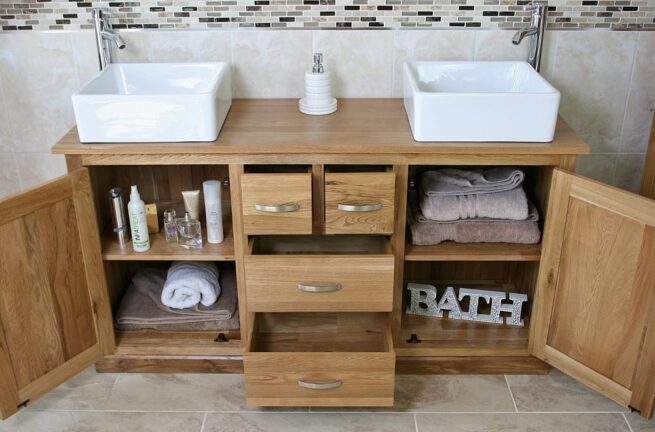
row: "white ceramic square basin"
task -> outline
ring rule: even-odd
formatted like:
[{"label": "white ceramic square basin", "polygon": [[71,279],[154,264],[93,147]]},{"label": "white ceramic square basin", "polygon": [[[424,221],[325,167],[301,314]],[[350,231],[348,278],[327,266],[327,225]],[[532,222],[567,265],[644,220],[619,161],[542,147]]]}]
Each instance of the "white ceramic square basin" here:
[{"label": "white ceramic square basin", "polygon": [[404,104],[414,138],[418,141],[473,141],[548,142],[553,140],[561,94],[542,77],[526,62],[503,61],[477,62],[409,62],[404,65]]},{"label": "white ceramic square basin", "polygon": [[72,98],[80,141],[84,143],[123,142],[165,142],[212,141],[217,138],[231,105],[232,98],[231,93],[230,66],[226,63],[146,63],[140,64],[111,64]]}]

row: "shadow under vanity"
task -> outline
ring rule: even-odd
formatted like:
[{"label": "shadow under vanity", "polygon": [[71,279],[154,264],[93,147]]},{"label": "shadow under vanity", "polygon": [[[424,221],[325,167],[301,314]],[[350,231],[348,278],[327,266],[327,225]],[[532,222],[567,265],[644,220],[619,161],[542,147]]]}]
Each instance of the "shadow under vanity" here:
[{"label": "shadow under vanity", "polygon": [[[552,143],[418,143],[413,140],[399,100],[344,100],[335,115],[310,119],[299,114],[294,101],[235,101],[218,140],[212,143],[110,144],[80,144],[74,129],[54,147],[54,152],[66,155],[69,168],[69,195],[42,205],[63,205],[93,217],[81,229],[72,224],[55,229],[88,235],[83,268],[88,281],[77,283],[75,298],[58,290],[47,293],[54,303],[70,302],[96,331],[82,339],[64,325],[54,326],[52,332],[77,347],[75,353],[52,359],[46,349],[30,361],[23,361],[11,317],[28,322],[30,310],[0,308],[4,329],[2,345],[12,352],[5,377],[20,376],[13,395],[3,396],[2,416],[9,416],[26,399],[32,400],[94,362],[101,372],[244,372],[248,404],[259,406],[392,406],[395,373],[546,373],[553,365],[615,400],[650,416],[655,398],[655,388],[648,378],[655,352],[652,273],[644,264],[653,257],[655,203],[573,175],[576,156],[590,150],[561,120]],[[407,227],[408,195],[423,171],[447,167],[486,167],[515,165],[525,173],[524,189],[539,211],[543,239],[537,244],[481,243],[444,243],[422,246],[412,244]],[[133,274],[145,266],[161,266],[180,260],[215,261],[224,275],[233,274],[235,282],[223,284],[223,290],[237,290],[240,329],[223,332],[116,331],[112,319]],[[111,187],[138,184],[144,201],[181,209],[180,190],[200,189],[204,179],[227,179],[230,188],[223,188],[225,242],[191,250],[167,247],[162,233],[154,236],[150,251],[139,254],[119,248],[113,235],[101,232],[111,226],[105,192]],[[465,321],[408,314],[408,282],[444,285],[452,284],[528,295],[522,311],[523,326]],[[617,284],[622,284],[627,301],[612,304]],[[70,323],[64,314],[55,314],[54,322]],[[78,190],[86,199],[69,198]],[[6,293],[2,305],[13,300]]]}]

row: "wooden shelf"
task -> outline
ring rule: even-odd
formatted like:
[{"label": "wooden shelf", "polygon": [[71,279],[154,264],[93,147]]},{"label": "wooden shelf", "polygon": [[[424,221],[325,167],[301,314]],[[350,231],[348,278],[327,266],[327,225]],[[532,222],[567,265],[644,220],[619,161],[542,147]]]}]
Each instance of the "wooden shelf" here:
[{"label": "wooden shelf", "polygon": [[180,261],[235,261],[234,243],[231,224],[229,220],[224,220],[225,240],[219,244],[212,244],[207,242],[205,229],[203,225],[203,248],[191,250],[183,248],[174,243],[170,244],[166,242],[164,232],[150,235],[151,247],[148,252],[135,253],[130,243],[125,248],[121,248],[113,232],[104,232],[102,240],[102,258],[107,261],[167,261],[171,260]]},{"label": "wooden shelf", "polygon": [[[435,318],[431,317],[412,315],[403,315],[400,336],[400,342],[396,347],[397,356],[443,356],[447,357],[466,356],[529,356],[528,345],[529,323],[526,318],[524,327],[519,327],[502,324],[491,324]],[[419,343],[407,343],[413,333],[422,341]]]},{"label": "wooden shelf", "polygon": [[229,342],[216,342],[215,340],[219,332],[183,332],[133,331],[117,331],[116,336],[117,345],[114,354],[134,356],[142,355],[157,356],[241,356],[243,352],[239,330],[221,332],[228,336]]},{"label": "wooden shelf", "polygon": [[463,243],[445,242],[437,245],[419,246],[407,244],[405,251],[405,261],[539,261],[541,254],[541,244],[482,243]]}]

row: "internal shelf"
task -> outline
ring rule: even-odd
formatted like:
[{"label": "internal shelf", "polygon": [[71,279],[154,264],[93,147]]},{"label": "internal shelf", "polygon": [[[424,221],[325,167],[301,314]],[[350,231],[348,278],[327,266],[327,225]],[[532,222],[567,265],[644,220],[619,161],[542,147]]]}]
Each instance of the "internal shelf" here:
[{"label": "internal shelf", "polygon": [[102,258],[107,261],[167,261],[171,260],[180,261],[235,261],[234,242],[230,220],[225,217],[224,224],[225,239],[221,244],[214,244],[207,242],[206,231],[203,225],[203,249],[186,249],[174,243],[167,243],[163,231],[150,235],[151,249],[146,252],[135,252],[130,243],[121,248],[115,235],[111,231],[103,233],[102,242]]},{"label": "internal shelf", "polygon": [[[529,356],[528,347],[529,321],[525,318],[525,325],[520,327],[503,324],[491,324],[466,321],[453,320],[414,315],[403,315],[400,336],[400,342],[396,347],[396,354],[401,356]],[[420,341],[419,343],[409,343],[412,337],[414,333]]]},{"label": "internal shelf", "polygon": [[445,242],[437,245],[420,246],[407,244],[405,250],[405,261],[539,261],[541,254],[541,244],[486,243],[463,243]]},{"label": "internal shelf", "polygon": [[116,331],[116,345],[115,355],[131,355],[135,356],[143,355],[180,356],[240,356],[243,352],[239,330],[221,332],[228,341],[222,341],[218,339],[219,332],[179,332],[143,330],[145,331]]}]

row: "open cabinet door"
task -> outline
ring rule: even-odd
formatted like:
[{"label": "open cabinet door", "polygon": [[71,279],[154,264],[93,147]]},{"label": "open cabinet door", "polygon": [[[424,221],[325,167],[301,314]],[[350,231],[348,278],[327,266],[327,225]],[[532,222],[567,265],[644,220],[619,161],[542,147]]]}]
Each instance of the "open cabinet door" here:
[{"label": "open cabinet door", "polygon": [[5,418],[114,350],[115,345],[110,307],[100,252],[100,244],[88,170],[80,169],[28,192],[0,201],[0,417]]},{"label": "open cabinet door", "polygon": [[644,417],[652,416],[655,394],[655,202],[615,188],[559,170],[554,171],[542,251],[542,260],[532,313],[530,348],[532,354],[621,404],[639,410]]}]

